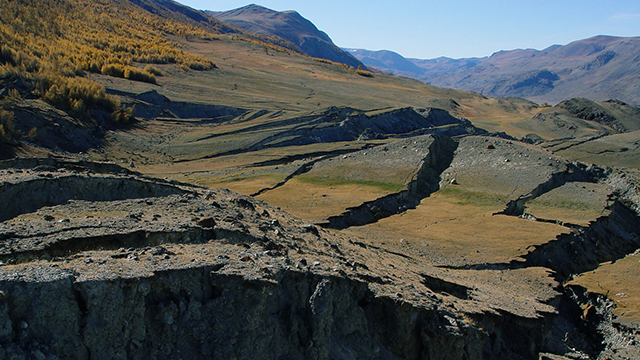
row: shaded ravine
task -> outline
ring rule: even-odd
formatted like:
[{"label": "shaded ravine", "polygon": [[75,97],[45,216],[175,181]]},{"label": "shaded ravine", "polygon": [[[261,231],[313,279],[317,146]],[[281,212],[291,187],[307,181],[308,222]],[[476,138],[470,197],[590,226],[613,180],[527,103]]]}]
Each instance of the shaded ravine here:
[{"label": "shaded ravine", "polygon": [[[615,352],[617,347],[635,347],[627,351],[637,353],[637,334],[635,328],[627,328],[616,323],[612,311],[615,307],[614,302],[605,295],[594,293],[583,287],[576,285],[564,285],[576,275],[597,269],[602,263],[621,259],[640,248],[640,215],[632,209],[636,206],[627,199],[621,198],[615,200],[608,208],[611,213],[592,222],[586,227],[572,229],[571,232],[558,235],[555,240],[537,246],[520,260],[514,260],[509,263],[487,263],[459,267],[445,266],[440,267],[461,270],[505,270],[538,267],[544,267],[553,270],[556,279],[561,285],[558,289],[562,294],[555,305],[558,310],[558,315],[549,326],[557,339],[564,337],[563,343],[573,349],[577,348],[588,353],[591,358],[609,358],[601,356]],[[568,323],[574,324],[576,331],[564,332]]]},{"label": "shaded ravine", "polygon": [[377,143],[367,143],[362,146],[346,149],[331,150],[297,154],[293,155],[288,155],[280,158],[258,162],[245,166],[246,168],[250,168],[270,166],[288,164],[294,161],[312,158],[323,157],[326,159],[337,156],[351,153],[381,145]]},{"label": "shaded ravine", "polygon": [[[326,113],[321,115],[311,123],[302,123],[290,129],[274,130],[274,134],[265,137],[241,149],[230,150],[222,153],[210,154],[195,158],[175,160],[176,163],[213,158],[260,150],[268,148],[276,148],[290,146],[301,146],[319,143],[333,143],[347,141],[374,139],[386,139],[392,137],[403,138],[430,134],[444,136],[455,136],[471,134],[483,134],[487,131],[474,127],[469,120],[454,117],[445,110],[434,108],[423,109],[421,113],[412,108],[404,108],[392,110],[384,113],[369,116],[363,112],[348,108],[329,108]],[[295,119],[289,119],[281,121],[289,122]],[[350,115],[354,111],[358,112],[354,115]]]},{"label": "shaded ravine", "polygon": [[[284,131],[288,131],[288,127],[292,127],[296,129],[302,126],[307,126],[316,124],[324,121],[324,115],[320,114],[316,115],[311,115],[275,121],[268,123],[255,125],[241,129],[235,130],[212,134],[195,139],[193,142],[203,141],[219,137],[233,135],[255,131],[270,129],[284,128]],[[243,121],[249,121],[248,119]]]},{"label": "shaded ravine", "polygon": [[574,275],[597,269],[601,263],[619,260],[636,251],[640,246],[640,215],[632,209],[633,205],[625,199],[616,199],[606,208],[611,211],[609,215],[600,217],[586,226],[572,227],[570,232],[558,235],[555,239],[541,245],[533,246],[533,250],[516,260],[506,263],[487,263],[458,266],[441,265],[437,267],[452,269],[487,270],[496,270],[517,269],[533,267],[545,267],[554,271],[556,280],[562,283],[566,282]]},{"label": "shaded ravine", "polygon": [[[0,195],[5,203],[13,205],[0,208],[0,221],[5,221],[22,214],[33,212],[42,207],[64,204],[70,200],[103,201],[160,197],[176,194],[184,194],[189,191],[165,183],[122,177],[92,177],[84,175],[65,175],[53,179],[44,177],[15,184],[7,183],[0,183]],[[26,198],[24,194],[31,194]]]},{"label": "shaded ravine", "polygon": [[[6,249],[6,246],[0,246],[0,263],[11,264],[17,264],[29,262],[38,259],[49,259],[70,256],[81,252],[137,248],[152,247],[170,244],[202,244],[215,239],[223,239],[234,244],[249,244],[262,240],[252,236],[248,233],[240,230],[223,228],[224,227],[209,228],[198,226],[192,226],[185,229],[176,229],[160,231],[136,230],[123,232],[113,229],[113,233],[106,233],[102,235],[81,237],[62,233],[58,235],[58,239],[48,244],[42,244],[38,247],[24,250],[18,249]],[[24,242],[41,237],[48,234],[38,234],[27,238],[21,238],[9,236],[2,240],[8,243],[17,240]],[[124,258],[130,252],[123,252]],[[91,229],[89,226],[82,229]],[[67,229],[70,234],[72,229]]]},{"label": "shaded ravine", "polygon": [[526,267],[541,266],[549,268],[556,272],[556,278],[562,281],[568,280],[572,274],[577,274],[596,269],[601,263],[618,260],[637,250],[640,246],[640,216],[626,205],[623,200],[616,200],[609,208],[611,212],[608,216],[603,216],[592,222],[587,228],[558,235],[555,240],[535,247],[535,249],[523,257],[525,261],[522,265]]},{"label": "shaded ravine", "polygon": [[281,181],[271,187],[263,188],[256,192],[250,195],[250,196],[254,197],[260,195],[264,193],[278,188],[285,185],[288,181],[295,177],[305,173],[309,172],[317,162],[330,158],[335,156],[323,156],[318,158],[317,158],[305,163],[293,172],[287,176]]},{"label": "shaded ravine", "polygon": [[[601,217],[591,223],[589,227],[581,230],[574,230],[570,233],[561,234],[554,240],[538,246],[524,257],[524,262],[517,265],[523,267],[546,267],[554,270],[556,279],[564,284],[578,274],[597,269],[602,263],[621,259],[640,248],[640,217],[636,211],[632,210],[633,206],[627,199],[622,198],[614,201],[609,207],[610,215]],[[631,345],[636,348],[627,350],[637,354],[637,335],[635,329],[626,328],[615,323],[615,317],[612,312],[616,304],[605,295],[594,293],[583,287],[576,285],[565,285],[561,287],[565,309],[560,308],[561,317],[574,320],[579,330],[586,335],[593,347],[592,352],[599,358],[607,358],[619,347],[625,348]]]},{"label": "shaded ravine", "polygon": [[[553,336],[565,339],[564,344],[575,343],[569,348],[580,348],[580,338],[587,339],[588,346],[581,348],[595,358],[614,352],[616,348],[632,346],[631,352],[637,351],[637,336],[635,329],[627,328],[616,323],[612,311],[615,306],[613,301],[604,295],[589,292],[589,290],[580,286],[565,284],[576,275],[597,269],[602,263],[619,260],[640,249],[640,214],[637,193],[637,185],[634,180],[617,171],[579,164],[571,164],[565,172],[554,174],[551,179],[540,185],[529,194],[509,203],[504,213],[511,211],[511,215],[527,218],[531,215],[524,212],[526,202],[567,182],[574,181],[600,182],[609,186],[612,190],[607,203],[608,215],[599,217],[587,226],[579,226],[571,224],[559,224],[569,228],[570,232],[560,234],[553,240],[534,247],[529,253],[508,263],[487,263],[455,267],[449,266],[440,266],[444,268],[464,270],[502,270],[541,267],[553,270],[555,279],[562,285],[557,289],[563,294],[556,305],[559,314],[553,322],[552,328],[562,329],[565,323],[575,324],[576,332],[558,333]],[[546,223],[554,220],[541,219]]]},{"label": "shaded ravine", "polygon": [[[531,317],[503,311],[468,314],[472,321],[442,303],[442,297],[433,294],[451,295],[463,301],[473,301],[473,289],[427,274],[420,274],[421,285],[410,288],[381,269],[367,270],[375,265],[364,260],[372,256],[388,259],[391,255],[371,251],[373,247],[357,241],[334,242],[327,231],[317,229],[250,198],[228,199],[230,192],[221,192],[218,197],[202,197],[216,222],[215,226],[194,226],[171,232],[135,231],[119,236],[77,238],[77,244],[62,240],[47,253],[24,253],[25,258],[68,255],[99,248],[119,268],[132,269],[132,273],[110,273],[104,278],[82,277],[93,273],[54,266],[45,261],[15,273],[8,267],[3,268],[0,286],[0,358],[75,358],[79,359],[148,358],[352,359],[545,359],[539,353],[566,354],[568,345],[583,350],[578,341],[566,345],[559,339],[574,328],[555,321],[556,313],[543,312]],[[456,146],[452,140],[436,138],[429,146],[429,153],[409,190],[421,195],[431,191],[447,154],[452,154]],[[181,254],[183,246],[160,246],[209,243],[209,255],[194,263],[192,253]],[[94,271],[101,269],[99,258],[69,257],[63,261],[73,261]],[[293,266],[299,258],[286,256],[288,252],[319,260],[317,266]],[[236,223],[259,227],[262,232],[247,232],[231,226]],[[348,272],[327,271],[337,262],[354,268]],[[244,219],[236,215],[228,218],[218,211],[227,207],[230,213],[245,213]],[[148,252],[151,259],[130,260],[128,256]],[[269,267],[259,268],[258,256],[269,258]],[[413,294],[427,300],[419,302],[407,296]],[[256,205],[269,210],[265,215],[256,210]],[[292,236],[278,236],[276,228]],[[320,261],[327,261],[327,270],[322,270]],[[314,234],[305,240],[302,231]],[[173,263],[169,256],[183,258]],[[408,292],[392,286],[396,282]],[[254,247],[251,255],[244,251]],[[326,246],[315,246],[322,241]],[[150,271],[135,272],[142,268]]]},{"label": "shaded ravine", "polygon": [[454,153],[458,145],[455,141],[448,137],[442,136],[434,136],[434,140],[429,146],[429,151],[415,177],[408,185],[408,189],[364,203],[359,206],[350,208],[342,214],[330,217],[324,222],[318,225],[326,228],[343,229],[353,226],[360,226],[373,223],[383,218],[389,217],[411,208],[415,208],[421,200],[439,189],[440,176],[450,165],[453,159]]},{"label": "shaded ravine", "polygon": [[508,202],[504,210],[495,214],[518,216],[524,216],[527,202],[535,199],[553,190],[571,182],[587,182],[596,183],[606,177],[606,173],[605,169],[592,165],[587,165],[580,163],[567,163],[565,171],[553,173],[551,177],[546,181],[540,184],[528,193],[520,196],[516,199]]},{"label": "shaded ravine", "polygon": [[[555,240],[537,246],[520,260],[515,260],[508,264],[482,264],[469,267],[478,269],[501,268],[516,268],[541,266],[554,270],[558,281],[565,282],[573,275],[596,269],[601,263],[620,259],[640,248],[640,216],[638,212],[639,206],[637,199],[629,194],[629,189],[636,188],[636,184],[621,173],[593,165],[588,165],[581,163],[567,163],[565,171],[555,173],[547,180],[528,193],[508,202],[505,209],[497,214],[516,216],[535,221],[557,224],[568,228],[571,232],[559,234]],[[611,189],[605,210],[609,210],[609,214],[590,222],[587,227],[551,219],[540,219],[531,214],[526,213],[526,203],[570,182],[606,183]]]},{"label": "shaded ravine", "polygon": [[[285,137],[289,135],[287,129],[274,134],[245,147],[227,151],[225,152],[206,155],[197,158],[179,159],[174,160],[175,163],[179,163],[202,160],[220,157],[240,154],[257,151],[269,148],[279,147],[283,147],[287,145],[272,145],[271,143],[277,140]],[[300,136],[300,135],[308,133],[310,129],[304,128],[297,132],[296,136]],[[360,148],[358,149],[354,149],[349,151],[357,151],[364,148]],[[306,127],[306,125],[302,125],[299,127]],[[356,139],[347,139],[351,141]],[[309,144],[301,144],[305,146]],[[305,157],[309,157],[308,153]]]}]

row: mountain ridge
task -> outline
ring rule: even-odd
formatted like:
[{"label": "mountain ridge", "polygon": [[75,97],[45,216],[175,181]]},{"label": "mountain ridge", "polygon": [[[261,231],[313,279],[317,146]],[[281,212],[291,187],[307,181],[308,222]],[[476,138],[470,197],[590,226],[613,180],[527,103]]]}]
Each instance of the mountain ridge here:
[{"label": "mountain ridge", "polygon": [[322,58],[354,67],[364,67],[361,62],[334,44],[329,35],[319,29],[310,21],[297,12],[292,10],[279,12],[256,4],[251,4],[246,6],[227,11],[204,11],[209,15],[219,20],[243,29],[250,32],[280,37],[291,42],[302,52],[312,57]]},{"label": "mountain ridge", "polygon": [[[552,45],[542,50],[528,49],[500,50],[487,57],[454,59],[443,57],[432,59],[398,59],[399,54],[382,51],[371,51],[359,49],[349,49],[350,53],[358,58],[366,64],[394,74],[410,77],[433,85],[477,92],[490,97],[520,96],[536,102],[556,103],[575,97],[583,97],[599,101],[617,99],[640,107],[640,75],[640,37],[619,37],[599,35],[586,39],[574,41],[566,45]],[[419,68],[408,72],[406,66],[398,67],[398,63],[413,64]]]}]

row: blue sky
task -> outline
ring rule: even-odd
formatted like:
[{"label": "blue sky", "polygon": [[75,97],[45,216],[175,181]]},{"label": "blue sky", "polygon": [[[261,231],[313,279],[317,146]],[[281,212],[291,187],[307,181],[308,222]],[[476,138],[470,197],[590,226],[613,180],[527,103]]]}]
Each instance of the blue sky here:
[{"label": "blue sky", "polygon": [[563,44],[597,35],[630,36],[640,36],[640,0],[552,0],[520,1],[495,0],[473,1],[451,0],[447,1],[415,0],[405,1],[363,0],[250,0],[246,1],[178,0],[176,1],[200,10],[228,10],[247,5],[252,2],[277,11],[295,10],[311,21],[321,30],[326,32],[338,46],[374,50],[392,50],[406,57],[427,59],[442,56],[456,58],[480,56],[487,56],[497,51],[524,48],[542,49],[555,44]]}]

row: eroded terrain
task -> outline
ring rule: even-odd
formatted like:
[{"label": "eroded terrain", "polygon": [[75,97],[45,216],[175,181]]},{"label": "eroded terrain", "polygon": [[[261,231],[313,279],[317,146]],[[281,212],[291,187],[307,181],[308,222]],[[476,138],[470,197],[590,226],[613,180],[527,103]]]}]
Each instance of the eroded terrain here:
[{"label": "eroded terrain", "polygon": [[[634,358],[636,323],[627,319],[623,325],[611,311],[612,302],[565,281],[576,275],[597,269],[600,263],[619,260],[638,249],[637,180],[623,171],[568,162],[534,146],[494,137],[469,136],[456,139],[429,135],[375,144],[312,161],[304,173],[282,164],[293,175],[282,184],[260,192],[259,200],[237,193],[157,179],[110,164],[49,159],[15,160],[2,163],[2,198],[16,205],[3,213],[0,270],[4,321],[0,335],[5,356],[113,357],[121,356],[258,357],[327,358],[355,353],[367,358],[593,358],[611,356]],[[308,211],[308,201],[290,202],[307,185],[296,178],[324,179],[309,185],[324,186],[326,204]],[[337,189],[355,184],[365,189],[361,200]],[[543,200],[555,191],[573,199],[568,205],[561,195]],[[342,197],[349,200],[348,206],[329,203]],[[390,161],[398,171],[384,176]],[[278,205],[308,220],[293,216],[272,205]],[[559,207],[565,218],[552,218]],[[22,197],[42,191],[49,196]]]},{"label": "eroded terrain", "polygon": [[636,120],[626,104],[577,101],[548,108],[516,98],[492,99],[476,94],[438,88],[382,74],[366,78],[348,69],[283,52],[270,52],[259,45],[222,40],[184,43],[185,48],[216,60],[216,70],[195,73],[159,64],[165,75],[154,85],[94,74],[89,75],[134,108],[137,121],[125,128],[87,128],[41,100],[15,99],[22,132],[38,127],[34,137],[14,150],[18,158],[1,163],[0,256],[0,358],[178,358],[563,359],[637,359],[640,303],[637,293],[639,235],[640,231]]}]

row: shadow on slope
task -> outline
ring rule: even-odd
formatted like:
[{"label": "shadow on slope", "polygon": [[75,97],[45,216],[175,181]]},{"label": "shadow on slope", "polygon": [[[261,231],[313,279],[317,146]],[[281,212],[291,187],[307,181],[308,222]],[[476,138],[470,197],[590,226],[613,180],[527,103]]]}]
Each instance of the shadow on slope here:
[{"label": "shadow on slope", "polygon": [[152,90],[138,94],[133,94],[114,90],[110,90],[111,93],[126,97],[126,101],[133,105],[135,110],[135,116],[147,119],[162,118],[197,119],[209,120],[209,122],[220,122],[227,121],[244,114],[249,110],[220,105],[202,104],[190,102],[177,101],[173,101],[154,90]]},{"label": "shadow on slope", "polygon": [[449,136],[453,136],[469,134],[486,134],[486,131],[475,127],[468,120],[454,117],[444,110],[433,108],[420,109],[404,108],[370,113],[347,107],[331,107],[318,113],[313,113],[309,115],[266,123],[227,132],[214,134],[198,139],[197,141],[210,140],[238,134],[256,133],[255,138],[249,146],[209,156],[217,156],[241,153],[276,147],[299,146],[320,143],[330,143],[359,140],[368,140],[394,138],[402,138],[430,134]]}]

